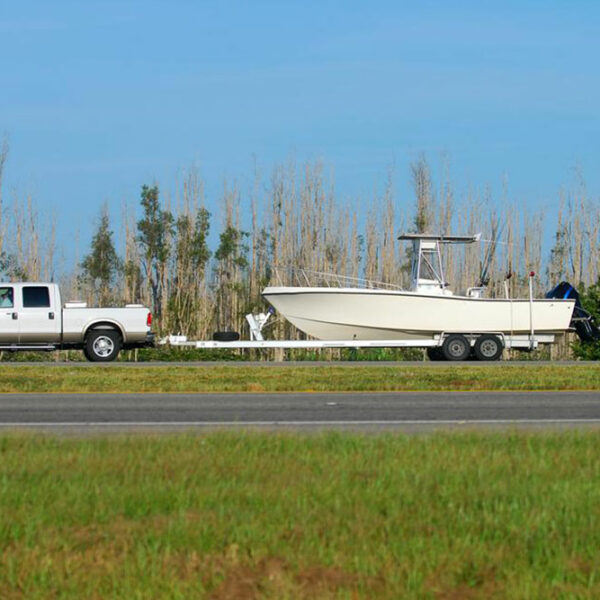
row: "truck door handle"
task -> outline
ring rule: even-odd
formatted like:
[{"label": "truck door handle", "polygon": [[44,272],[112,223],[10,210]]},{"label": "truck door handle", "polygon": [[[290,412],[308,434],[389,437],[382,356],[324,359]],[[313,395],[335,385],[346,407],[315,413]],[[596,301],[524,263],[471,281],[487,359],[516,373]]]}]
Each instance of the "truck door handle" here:
[{"label": "truck door handle", "polygon": [[55,317],[55,313],[50,311],[48,316],[50,320],[54,320]]},{"label": "truck door handle", "polygon": [[18,318],[18,314],[17,312],[13,312],[12,315],[12,320],[17,320]]}]

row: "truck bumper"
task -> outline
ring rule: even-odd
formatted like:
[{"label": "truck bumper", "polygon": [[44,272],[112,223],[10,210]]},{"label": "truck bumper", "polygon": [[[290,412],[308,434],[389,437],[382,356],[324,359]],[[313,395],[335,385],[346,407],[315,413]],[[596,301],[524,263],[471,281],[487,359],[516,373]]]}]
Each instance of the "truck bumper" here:
[{"label": "truck bumper", "polygon": [[144,348],[151,347],[155,347],[155,334],[152,332],[147,332],[145,339],[133,342],[127,343],[124,346],[125,349]]}]

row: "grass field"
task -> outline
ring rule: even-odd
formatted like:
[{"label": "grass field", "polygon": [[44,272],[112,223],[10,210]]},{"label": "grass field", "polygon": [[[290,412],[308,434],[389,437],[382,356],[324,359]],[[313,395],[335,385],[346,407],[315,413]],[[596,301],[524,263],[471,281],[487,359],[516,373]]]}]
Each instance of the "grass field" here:
[{"label": "grass field", "polygon": [[453,364],[448,366],[408,365],[399,363],[393,366],[280,366],[269,364],[262,366],[158,366],[126,367],[117,365],[84,367],[20,366],[4,364],[0,366],[0,392],[272,392],[335,391],[438,391],[443,390],[466,391],[493,390],[600,390],[600,365],[559,365],[520,364],[486,365]]},{"label": "grass field", "polygon": [[204,436],[147,436],[75,439],[37,436],[5,436],[0,438],[0,598],[403,598],[600,598],[600,433],[526,434],[438,434],[427,436],[281,435],[217,433]]}]

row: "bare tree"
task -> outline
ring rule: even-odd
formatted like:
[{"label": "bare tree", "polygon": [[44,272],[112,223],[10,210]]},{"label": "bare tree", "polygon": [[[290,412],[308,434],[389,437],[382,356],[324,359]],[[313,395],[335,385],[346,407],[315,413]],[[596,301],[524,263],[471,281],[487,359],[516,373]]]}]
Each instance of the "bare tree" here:
[{"label": "bare tree", "polygon": [[429,165],[424,155],[421,155],[411,166],[412,181],[415,193],[416,205],[416,209],[414,221],[414,225],[416,233],[424,233],[429,232],[433,224],[433,203],[431,173]]}]

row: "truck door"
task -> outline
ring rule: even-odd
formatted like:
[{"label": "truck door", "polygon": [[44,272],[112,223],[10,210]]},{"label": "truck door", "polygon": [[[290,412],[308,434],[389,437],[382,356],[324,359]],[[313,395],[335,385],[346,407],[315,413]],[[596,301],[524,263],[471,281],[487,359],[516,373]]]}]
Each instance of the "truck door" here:
[{"label": "truck door", "polygon": [[18,312],[19,332],[19,340],[21,344],[36,343],[58,343],[60,339],[60,325],[61,315],[54,305],[54,298],[50,291],[48,286],[38,285],[22,285],[21,305]]},{"label": "truck door", "polygon": [[0,289],[0,344],[16,344],[19,340],[19,323],[17,318],[17,314],[15,306],[15,289],[11,286],[2,286]]}]

